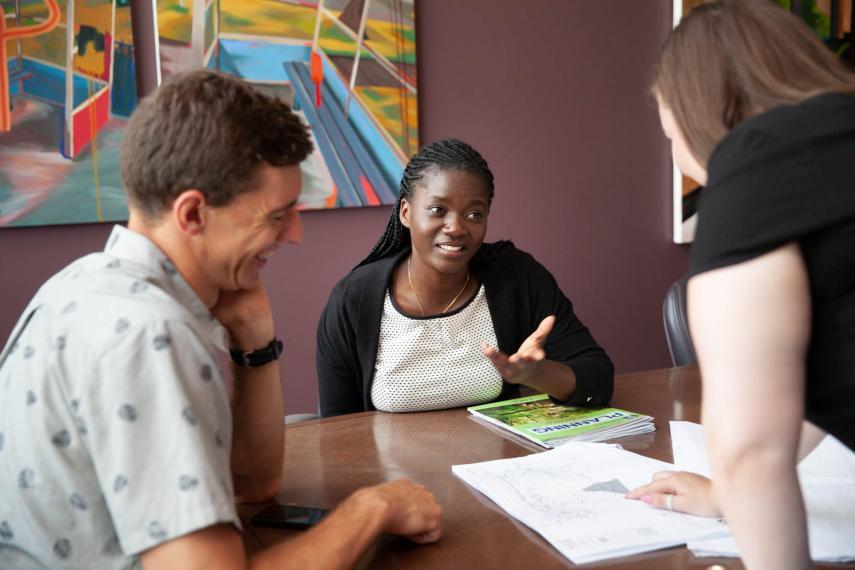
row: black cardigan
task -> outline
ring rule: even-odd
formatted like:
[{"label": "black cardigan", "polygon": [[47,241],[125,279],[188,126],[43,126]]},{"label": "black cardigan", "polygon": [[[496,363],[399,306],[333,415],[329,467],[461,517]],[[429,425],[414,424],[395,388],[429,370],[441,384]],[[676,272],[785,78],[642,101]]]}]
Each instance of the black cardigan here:
[{"label": "black cardigan", "polygon": [[[555,314],[556,322],[545,344],[546,358],[565,363],[571,367],[576,377],[576,391],[567,403],[571,405],[600,406],[607,404],[612,395],[614,367],[608,356],[573,312],[571,303],[561,291],[552,275],[529,254],[519,250],[508,240],[491,244],[484,243],[470,263],[471,272],[483,283],[499,349],[512,355],[546,316]],[[400,254],[379,260],[354,270],[336,285],[321,316],[317,334],[317,363],[321,416],[331,416],[374,409],[370,396],[378,347],[383,303],[395,267],[409,252],[408,248]],[[505,383],[499,398],[504,399],[518,394],[519,386]]]}]

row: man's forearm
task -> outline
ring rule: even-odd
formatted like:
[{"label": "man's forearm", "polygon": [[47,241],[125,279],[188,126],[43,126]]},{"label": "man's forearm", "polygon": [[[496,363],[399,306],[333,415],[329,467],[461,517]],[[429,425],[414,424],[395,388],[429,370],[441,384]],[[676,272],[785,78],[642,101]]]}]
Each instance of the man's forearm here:
[{"label": "man's forearm", "polygon": [[353,494],[338,508],[325,517],[324,521],[306,533],[264,551],[250,561],[249,567],[253,570],[315,568],[329,570],[352,568],[361,557],[382,532],[385,522],[387,506],[376,500],[367,489]]},{"label": "man's forearm", "polygon": [[284,410],[278,360],[257,368],[245,368],[233,365],[234,375],[233,416],[234,433],[231,457],[231,465],[235,486],[235,493],[239,502],[252,502],[265,500],[275,495],[280,486],[284,452]]}]

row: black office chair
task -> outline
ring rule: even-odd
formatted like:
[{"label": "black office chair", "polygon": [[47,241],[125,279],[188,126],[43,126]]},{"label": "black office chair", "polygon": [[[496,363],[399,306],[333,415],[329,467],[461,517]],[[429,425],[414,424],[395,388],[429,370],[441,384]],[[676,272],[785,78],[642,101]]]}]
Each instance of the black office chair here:
[{"label": "black office chair", "polygon": [[663,320],[667,343],[671,357],[674,366],[685,366],[697,364],[697,360],[689,330],[686,312],[686,278],[682,277],[671,285],[666,295],[663,305]]}]

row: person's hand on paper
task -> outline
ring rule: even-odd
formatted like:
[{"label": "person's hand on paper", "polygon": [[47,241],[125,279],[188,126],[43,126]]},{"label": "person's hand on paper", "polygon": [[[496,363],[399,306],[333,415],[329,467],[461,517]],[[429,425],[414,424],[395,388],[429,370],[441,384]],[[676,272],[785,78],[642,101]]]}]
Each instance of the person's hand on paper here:
[{"label": "person's hand on paper", "polygon": [[655,507],[707,517],[720,517],[721,513],[712,495],[711,479],[694,473],[683,471],[662,471],[654,474],[652,482],[637,488],[626,494],[626,498],[642,501]]},{"label": "person's hand on paper", "polygon": [[537,328],[520,346],[516,353],[509,356],[495,348],[486,344],[482,345],[483,352],[490,360],[505,381],[512,384],[523,384],[528,385],[531,378],[536,375],[538,366],[545,359],[545,352],[543,346],[555,322],[555,316],[551,315],[543,319]]}]

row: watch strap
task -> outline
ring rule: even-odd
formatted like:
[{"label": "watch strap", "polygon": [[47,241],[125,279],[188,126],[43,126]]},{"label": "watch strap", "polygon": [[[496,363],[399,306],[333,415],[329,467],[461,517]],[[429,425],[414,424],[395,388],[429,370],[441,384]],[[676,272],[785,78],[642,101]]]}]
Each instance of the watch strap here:
[{"label": "watch strap", "polygon": [[253,368],[262,366],[279,358],[283,350],[283,342],[274,337],[269,344],[262,348],[246,352],[236,349],[230,349],[231,360],[240,366]]}]

